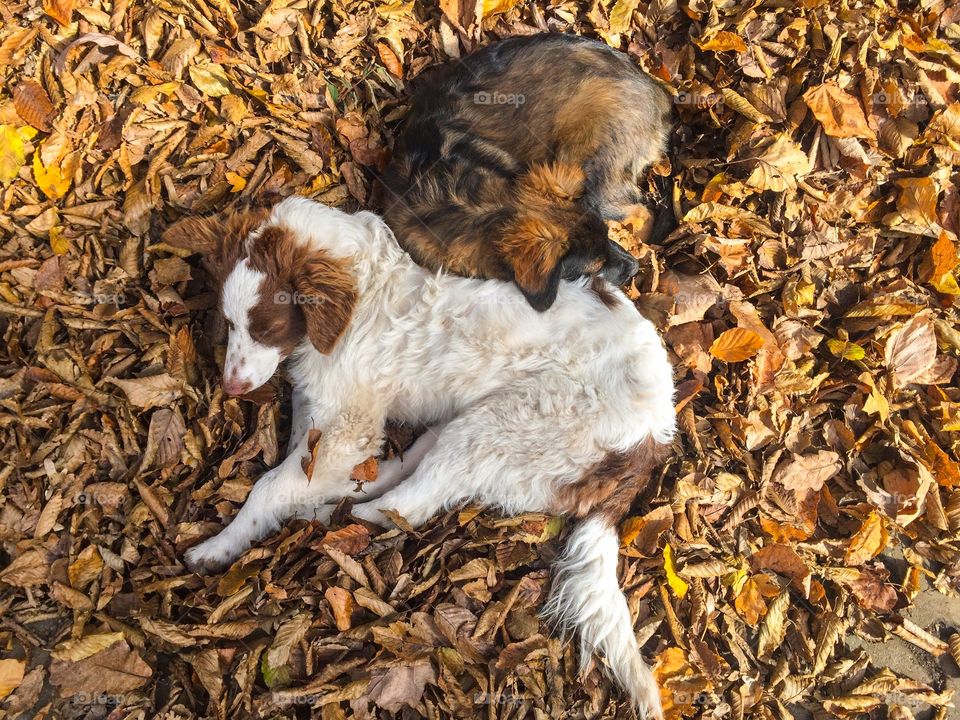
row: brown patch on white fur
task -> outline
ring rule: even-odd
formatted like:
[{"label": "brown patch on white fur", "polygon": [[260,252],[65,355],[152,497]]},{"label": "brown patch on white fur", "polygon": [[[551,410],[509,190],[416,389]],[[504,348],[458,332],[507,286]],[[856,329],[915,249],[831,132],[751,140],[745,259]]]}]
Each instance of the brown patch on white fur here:
[{"label": "brown patch on white fur", "polygon": [[612,524],[618,523],[626,514],[638,494],[644,490],[650,479],[652,471],[668,456],[670,446],[648,438],[627,452],[609,452],[604,459],[584,474],[580,480],[560,488],[554,507],[555,511],[581,519],[591,515],[600,515]]},{"label": "brown patch on white fur", "polygon": [[350,323],[357,296],[354,280],[346,263],[333,257],[327,252],[298,243],[292,231],[282,226],[271,226],[264,229],[253,241],[248,260],[251,266],[266,275],[261,285],[258,301],[249,314],[251,336],[260,343],[280,348],[282,355],[289,355],[306,334],[318,352],[329,354]]},{"label": "brown patch on white fur", "polygon": [[618,296],[611,290],[609,285],[600,278],[595,276],[591,281],[590,289],[607,308],[614,308],[618,303]]},{"label": "brown patch on white fur", "polygon": [[267,219],[269,211],[262,209],[243,209],[207,217],[188,217],[180,220],[165,230],[161,239],[169,245],[199,253],[204,256],[204,265],[219,285],[223,282],[243,252],[244,242],[249,235]]}]

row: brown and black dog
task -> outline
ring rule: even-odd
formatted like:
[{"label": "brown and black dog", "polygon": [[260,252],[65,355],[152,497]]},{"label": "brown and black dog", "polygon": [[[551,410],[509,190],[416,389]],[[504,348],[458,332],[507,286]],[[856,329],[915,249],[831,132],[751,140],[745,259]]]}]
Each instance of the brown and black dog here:
[{"label": "brown and black dog", "polygon": [[624,55],[595,40],[564,34],[544,34],[506,39],[438,69],[414,94],[411,111],[383,179],[383,215],[402,245],[420,265],[467,276],[515,281],[533,307],[541,311],[553,305],[559,281],[599,273],[619,286],[637,273],[636,259],[609,238],[605,219],[622,219],[627,209],[645,201],[636,182],[639,174],[663,152],[669,127],[670,102],[667,94]]}]

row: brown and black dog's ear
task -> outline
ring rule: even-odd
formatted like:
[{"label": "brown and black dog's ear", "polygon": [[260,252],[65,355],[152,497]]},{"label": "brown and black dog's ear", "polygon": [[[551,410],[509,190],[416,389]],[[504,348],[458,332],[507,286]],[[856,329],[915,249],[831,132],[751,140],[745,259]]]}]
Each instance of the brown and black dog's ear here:
[{"label": "brown and black dog's ear", "polygon": [[498,248],[504,260],[513,270],[514,280],[532,307],[541,312],[550,307],[555,300],[561,279],[565,276],[564,257],[575,249],[573,233],[577,230],[583,210],[579,203],[586,177],[581,167],[560,162],[534,164],[518,179],[516,190],[516,213],[514,219],[506,229],[498,244]]},{"label": "brown and black dog's ear", "polygon": [[307,336],[318,351],[328,355],[349,326],[357,300],[357,291],[353,277],[345,263],[320,251],[313,251],[294,277],[295,300],[305,316]]},{"label": "brown and black dog's ear", "polygon": [[202,255],[206,266],[218,281],[222,281],[240,254],[246,237],[266,220],[269,211],[261,209],[245,209],[204,217],[186,217],[167,228],[162,235],[162,241],[174,247],[185,249]]},{"label": "brown and black dog's ear", "polygon": [[539,219],[526,219],[520,221],[506,232],[499,242],[499,248],[507,262],[513,270],[515,283],[533,308],[541,313],[552,305],[556,298],[561,277],[561,261],[568,248],[567,233],[561,228]]}]

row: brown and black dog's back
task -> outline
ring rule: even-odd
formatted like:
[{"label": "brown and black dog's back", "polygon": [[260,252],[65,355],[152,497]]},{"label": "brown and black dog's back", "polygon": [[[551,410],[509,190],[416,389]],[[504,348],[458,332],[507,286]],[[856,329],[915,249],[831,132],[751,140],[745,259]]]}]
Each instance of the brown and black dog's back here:
[{"label": "brown and black dog's back", "polygon": [[506,39],[441,68],[416,91],[407,124],[384,178],[384,214],[402,246],[422,265],[469,276],[514,280],[534,307],[543,311],[552,304],[559,279],[602,273],[617,284],[627,281],[637,268],[632,257],[607,237],[606,219],[621,219],[626,209],[643,201],[636,183],[638,175],[663,152],[668,126],[669,102],[665,93],[624,55],[598,42],[572,35],[546,34]]}]

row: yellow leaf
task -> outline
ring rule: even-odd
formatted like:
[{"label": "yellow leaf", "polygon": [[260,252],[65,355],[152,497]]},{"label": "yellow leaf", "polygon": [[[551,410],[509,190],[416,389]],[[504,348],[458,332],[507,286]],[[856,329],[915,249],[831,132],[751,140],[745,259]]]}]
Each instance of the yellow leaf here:
[{"label": "yellow leaf", "polygon": [[505,13],[514,7],[520,0],[483,0],[483,17]]},{"label": "yellow leaf", "polygon": [[63,227],[58,225],[51,228],[49,232],[49,239],[51,247],[55,255],[65,255],[69,249],[69,242],[64,236],[64,231]]},{"label": "yellow leaf", "polygon": [[610,33],[624,33],[628,31],[630,27],[633,13],[639,4],[639,0],[617,0],[610,13],[609,23]]},{"label": "yellow leaf", "polygon": [[830,339],[827,343],[830,352],[837,356],[847,360],[862,360],[865,356],[865,352],[864,348],[857,344],[852,342],[834,339]]},{"label": "yellow leaf", "polygon": [[209,63],[202,66],[189,66],[189,75],[195,87],[208,97],[221,97],[231,94],[232,86],[222,66],[216,63]]},{"label": "yellow leaf", "polygon": [[12,691],[18,687],[23,678],[25,670],[26,664],[23,660],[11,659],[2,659],[0,662],[0,700],[6,698]]},{"label": "yellow leaf", "polygon": [[225,175],[226,180],[231,184],[231,192],[235,193],[240,192],[246,187],[246,179],[234,172],[227,172]]},{"label": "yellow leaf", "polygon": [[18,129],[10,125],[0,125],[0,183],[7,183],[16,178],[25,161],[26,153],[24,142],[34,136],[37,131],[31,127],[26,127]]},{"label": "yellow leaf", "polygon": [[668,584],[678,598],[682,598],[686,595],[689,586],[684,580],[677,575],[674,565],[673,558],[673,550],[668,542],[664,547],[663,553],[665,570]]},{"label": "yellow leaf", "polygon": [[938,279],[930,283],[939,293],[943,294],[956,296],[960,295],[960,286],[952,272],[945,274]]},{"label": "yellow leaf", "polygon": [[852,539],[845,555],[845,564],[849,566],[860,565],[877,556],[884,550],[889,539],[889,535],[886,529],[884,519],[875,511],[870,513],[859,530]]},{"label": "yellow leaf", "polygon": [[869,372],[864,372],[859,376],[859,380],[869,386],[870,392],[863,406],[864,412],[868,414],[878,414],[884,422],[890,417],[890,410],[889,403],[885,395],[877,385],[875,381]]},{"label": "yellow leaf", "polygon": [[73,172],[76,166],[76,156],[72,153],[63,158],[48,165],[44,165],[39,151],[34,153],[33,160],[33,170],[35,179],[38,186],[48,198],[54,200],[62,198],[68,191],[73,179]]},{"label": "yellow leaf", "polygon": [[711,355],[726,362],[739,362],[753,357],[762,347],[764,343],[762,338],[756,333],[745,328],[738,327],[724,332],[712,344],[709,351]]}]

